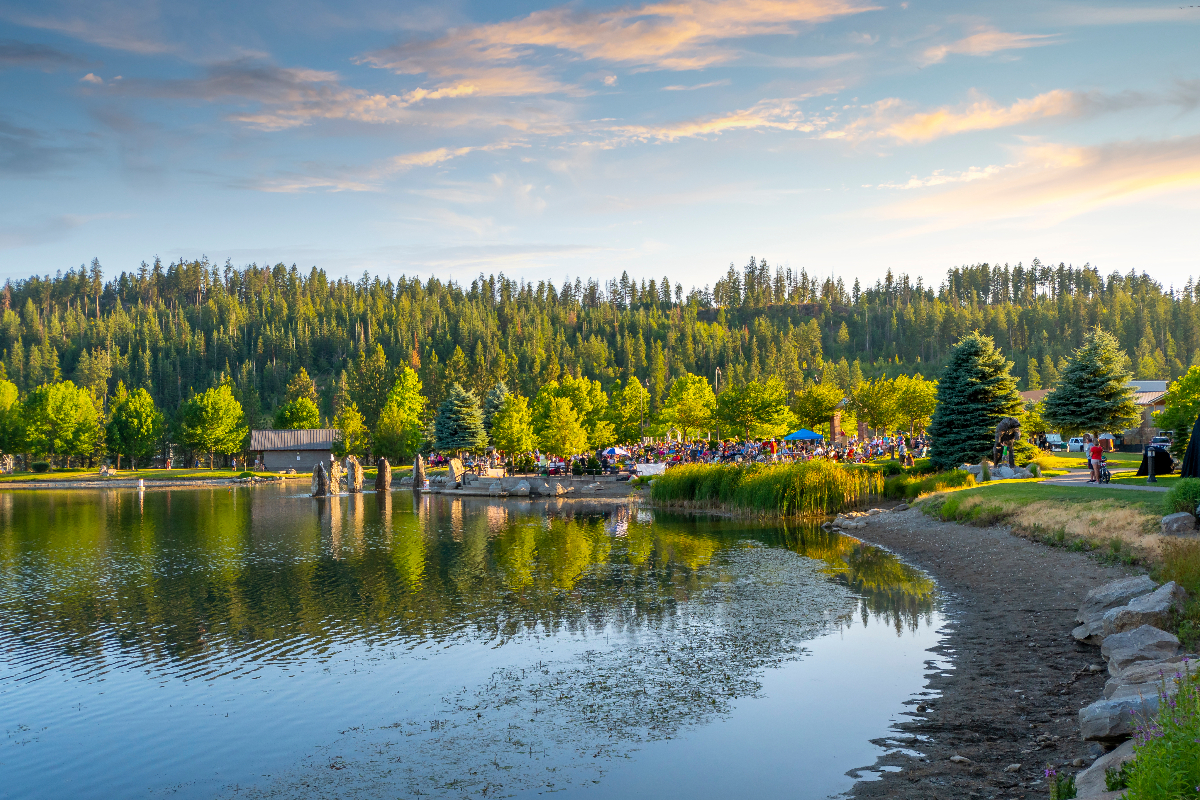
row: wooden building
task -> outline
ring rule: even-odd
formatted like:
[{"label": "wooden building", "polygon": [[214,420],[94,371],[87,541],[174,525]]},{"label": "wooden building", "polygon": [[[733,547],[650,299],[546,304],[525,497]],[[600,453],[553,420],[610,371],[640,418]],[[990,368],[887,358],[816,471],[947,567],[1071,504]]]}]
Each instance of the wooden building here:
[{"label": "wooden building", "polygon": [[332,458],[332,449],[335,437],[340,432],[336,429],[291,429],[287,430],[251,430],[250,450],[267,471],[277,472],[294,468],[298,474],[312,472],[315,464],[322,463],[328,467]]}]

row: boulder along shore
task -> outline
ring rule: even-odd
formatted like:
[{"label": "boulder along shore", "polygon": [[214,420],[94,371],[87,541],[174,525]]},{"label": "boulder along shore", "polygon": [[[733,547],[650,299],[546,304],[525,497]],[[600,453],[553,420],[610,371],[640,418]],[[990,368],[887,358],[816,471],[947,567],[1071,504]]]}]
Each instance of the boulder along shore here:
[{"label": "boulder along shore", "polygon": [[1102,696],[1109,673],[1098,647],[1076,641],[1072,634],[1080,607],[1089,591],[1110,581],[1145,572],[1136,568],[1103,565],[1084,554],[1040,545],[1017,536],[1004,527],[978,528],[934,520],[912,509],[857,518],[867,524],[850,534],[886,548],[932,575],[938,582],[943,607],[949,620],[942,644],[933,651],[951,660],[954,669],[938,670],[931,664],[927,679],[928,699],[913,698],[894,734],[875,742],[890,749],[874,766],[901,770],[884,773],[882,779],[857,783],[848,795],[855,798],[954,798],[1048,797],[1043,771],[1047,764],[1079,773],[1105,751],[1099,745],[1081,740],[1078,712]]}]

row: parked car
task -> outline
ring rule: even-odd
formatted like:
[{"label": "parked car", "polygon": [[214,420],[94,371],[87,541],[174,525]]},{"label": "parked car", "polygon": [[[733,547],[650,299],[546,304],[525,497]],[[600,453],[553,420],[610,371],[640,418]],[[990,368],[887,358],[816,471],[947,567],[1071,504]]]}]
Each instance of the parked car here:
[{"label": "parked car", "polygon": [[1069,440],[1067,447],[1068,452],[1084,452],[1086,445],[1084,438],[1080,437],[1074,437]]},{"label": "parked car", "polygon": [[1062,451],[1067,449],[1067,445],[1063,443],[1060,434],[1054,433],[1047,433],[1042,437],[1045,443],[1045,448],[1052,452]]},{"label": "parked car", "polygon": [[1172,442],[1170,438],[1166,436],[1156,436],[1151,439],[1150,446],[1152,447],[1167,450],[1171,446]]}]

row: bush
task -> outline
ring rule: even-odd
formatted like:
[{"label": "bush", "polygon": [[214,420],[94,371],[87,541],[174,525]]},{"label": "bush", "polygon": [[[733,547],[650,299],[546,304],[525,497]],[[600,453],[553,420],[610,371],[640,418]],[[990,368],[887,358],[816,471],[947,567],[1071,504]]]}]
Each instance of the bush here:
[{"label": "bush", "polygon": [[960,469],[926,476],[900,475],[885,480],[883,490],[884,496],[893,499],[911,500],[925,494],[953,489],[967,488],[975,485],[974,475]]},{"label": "bush", "polygon": [[1170,514],[1185,511],[1196,514],[1197,507],[1200,503],[1200,478],[1180,478],[1167,493],[1165,499],[1165,513]]},{"label": "bush", "polygon": [[882,471],[885,476],[892,476],[902,474],[904,473],[904,468],[899,461],[888,461],[882,466]]},{"label": "bush", "polygon": [[39,461],[31,463],[31,470],[35,473],[43,473],[48,472],[50,468],[50,464],[45,461]]},{"label": "bush", "polygon": [[1041,477],[1041,466],[1036,462],[1030,462],[1027,466],[1031,473],[1035,478]]},{"label": "bush", "polygon": [[1200,784],[1200,747],[1195,746],[1200,737],[1200,683],[1186,660],[1181,671],[1165,679],[1180,684],[1173,702],[1160,702],[1158,712],[1153,718],[1139,725],[1135,737],[1135,758],[1127,774],[1127,800],[1170,800],[1195,796],[1196,787]]}]

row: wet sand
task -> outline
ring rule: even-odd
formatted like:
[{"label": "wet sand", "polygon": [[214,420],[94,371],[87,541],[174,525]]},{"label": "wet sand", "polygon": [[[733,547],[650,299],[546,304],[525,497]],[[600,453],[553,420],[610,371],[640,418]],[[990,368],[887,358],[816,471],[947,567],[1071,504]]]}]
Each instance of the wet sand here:
[{"label": "wet sand", "polygon": [[[953,661],[954,670],[928,672],[929,701],[913,700],[896,736],[878,742],[893,749],[876,764],[901,768],[874,782],[858,782],[849,796],[857,798],[943,798],[1046,797],[1048,790],[1041,777],[1048,762],[1059,768],[1082,756],[1089,765],[1095,754],[1079,737],[1077,710],[1100,697],[1108,673],[1091,674],[1086,667],[1103,663],[1098,648],[1078,644],[1070,637],[1076,611],[1087,591],[1102,583],[1137,572],[1136,568],[1106,567],[1086,555],[1040,545],[1011,534],[1007,528],[977,528],[932,520],[916,510],[875,515],[855,534],[866,541],[886,547],[936,577],[950,623],[940,652]],[[969,765],[949,761],[955,754],[971,759]],[[898,742],[912,751],[906,756],[895,749]],[[1016,772],[1004,771],[1012,763],[1022,765]]]}]

